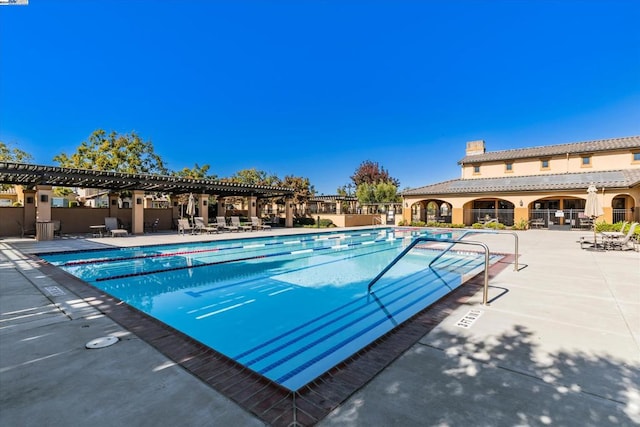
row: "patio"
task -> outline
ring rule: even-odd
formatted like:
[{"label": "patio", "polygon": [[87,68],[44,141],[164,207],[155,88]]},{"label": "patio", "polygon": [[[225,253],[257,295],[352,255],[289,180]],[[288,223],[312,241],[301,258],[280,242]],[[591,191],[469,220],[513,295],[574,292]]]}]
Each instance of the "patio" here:
[{"label": "patio", "polygon": [[[595,426],[640,424],[640,396],[637,391],[640,380],[640,253],[632,251],[580,251],[579,240],[589,231],[564,233],[544,230],[520,232],[520,272],[507,268],[490,280],[490,306],[481,306],[482,290],[463,301],[446,318],[381,373],[316,424],[325,426],[456,425],[470,424],[498,426],[526,425]],[[126,238],[67,238],[44,242],[25,239],[0,239],[1,312],[0,409],[6,425],[77,425],[79,420],[90,425],[265,425],[262,421],[192,375],[135,335],[100,313],[101,301],[83,300],[65,288],[65,274],[48,277],[28,254],[45,251],[99,248],[106,245],[131,246],[235,237],[230,235],[185,235],[157,233]],[[487,235],[470,238],[486,242],[493,251],[512,252],[513,240]],[[85,343],[106,334],[120,337],[118,344],[99,350],[86,350]],[[253,232],[252,236],[301,231],[289,229]]]}]

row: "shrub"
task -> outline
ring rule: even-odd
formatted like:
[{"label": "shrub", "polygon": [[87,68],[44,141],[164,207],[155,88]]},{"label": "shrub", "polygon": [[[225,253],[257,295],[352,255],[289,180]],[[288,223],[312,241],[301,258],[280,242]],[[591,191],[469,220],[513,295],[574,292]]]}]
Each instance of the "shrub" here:
[{"label": "shrub", "polygon": [[502,230],[506,229],[506,226],[504,224],[496,222],[492,222],[487,224],[486,225],[485,223],[484,228],[498,230]]},{"label": "shrub", "polygon": [[528,221],[524,219],[520,219],[520,221],[519,221],[512,226],[512,229],[517,230],[524,230],[528,229]]},{"label": "shrub", "polygon": [[422,221],[412,221],[411,224],[411,226],[416,227],[422,227],[426,226],[426,223]]},{"label": "shrub", "polygon": [[293,220],[296,225],[306,226],[310,226],[316,224],[315,220],[313,218],[307,217],[297,217]]},{"label": "shrub", "polygon": [[323,228],[332,227],[336,227],[330,219],[320,219],[319,225]]}]

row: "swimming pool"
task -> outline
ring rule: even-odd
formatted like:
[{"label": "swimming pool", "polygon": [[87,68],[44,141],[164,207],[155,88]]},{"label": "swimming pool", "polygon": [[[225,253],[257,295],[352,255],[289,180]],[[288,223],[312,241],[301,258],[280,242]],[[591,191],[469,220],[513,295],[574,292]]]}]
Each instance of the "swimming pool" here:
[{"label": "swimming pool", "polygon": [[[428,268],[429,261],[440,252],[429,245],[421,245],[415,248],[381,278],[371,294],[367,290],[368,283],[416,237],[429,235],[429,231],[402,230],[389,228],[209,242],[41,255],[43,259],[193,338],[289,390],[295,391],[355,353],[457,287],[468,277],[483,269],[484,255],[473,252],[450,252],[442,258],[432,268]],[[443,237],[457,237],[455,232],[446,232]],[[492,263],[500,258],[493,254]]]}]

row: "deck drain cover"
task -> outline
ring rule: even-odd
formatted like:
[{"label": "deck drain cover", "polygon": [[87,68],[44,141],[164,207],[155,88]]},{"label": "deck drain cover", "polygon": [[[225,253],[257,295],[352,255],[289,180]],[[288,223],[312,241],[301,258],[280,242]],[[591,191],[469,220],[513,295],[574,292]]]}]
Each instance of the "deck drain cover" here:
[{"label": "deck drain cover", "polygon": [[106,336],[108,337],[101,337],[90,341],[86,344],[86,348],[89,349],[97,349],[107,347],[112,345],[119,341],[117,337],[110,336]]}]

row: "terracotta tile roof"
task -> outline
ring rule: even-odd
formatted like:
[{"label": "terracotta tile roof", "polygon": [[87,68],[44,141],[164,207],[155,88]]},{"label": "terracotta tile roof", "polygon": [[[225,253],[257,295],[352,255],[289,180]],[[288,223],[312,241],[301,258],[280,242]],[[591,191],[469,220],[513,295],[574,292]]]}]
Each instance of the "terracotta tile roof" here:
[{"label": "terracotta tile roof", "polygon": [[605,171],[594,171],[588,172],[508,177],[476,179],[456,179],[407,190],[400,194],[404,196],[430,194],[489,193],[524,191],[551,190],[567,190],[586,189],[592,182],[599,188],[628,188],[640,185],[640,168],[632,169]]},{"label": "terracotta tile roof", "polygon": [[597,140],[593,141],[572,143],[553,145],[489,152],[482,154],[466,156],[457,163],[461,164],[518,159],[536,157],[549,157],[558,155],[586,153],[623,149],[640,149],[640,136],[627,137]]}]

